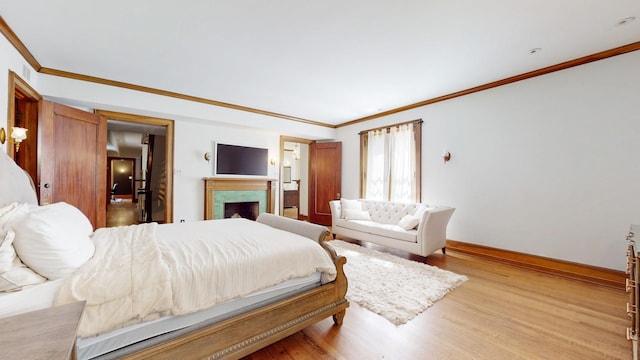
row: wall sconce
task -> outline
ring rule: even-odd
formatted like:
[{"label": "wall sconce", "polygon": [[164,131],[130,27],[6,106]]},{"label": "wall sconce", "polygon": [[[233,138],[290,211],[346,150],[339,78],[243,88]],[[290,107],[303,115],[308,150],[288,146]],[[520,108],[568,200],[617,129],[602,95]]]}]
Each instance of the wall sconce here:
[{"label": "wall sconce", "polygon": [[442,154],[443,159],[445,164],[449,161],[451,160],[451,153],[445,149],[443,149]]},{"label": "wall sconce", "polygon": [[27,134],[25,133],[29,130],[25,128],[15,127],[13,127],[12,130],[11,136],[14,142],[15,148],[15,150],[16,154],[19,150],[19,149],[21,142],[27,138]]},{"label": "wall sconce", "polygon": [[211,154],[208,152],[207,151],[204,155],[204,159],[208,162],[210,162],[211,158]]},{"label": "wall sconce", "polygon": [[277,165],[276,164],[276,159],[272,157],[271,159],[270,157],[269,163],[273,166]]},{"label": "wall sconce", "polygon": [[6,140],[6,132],[4,128],[0,128],[0,144],[4,144]]}]

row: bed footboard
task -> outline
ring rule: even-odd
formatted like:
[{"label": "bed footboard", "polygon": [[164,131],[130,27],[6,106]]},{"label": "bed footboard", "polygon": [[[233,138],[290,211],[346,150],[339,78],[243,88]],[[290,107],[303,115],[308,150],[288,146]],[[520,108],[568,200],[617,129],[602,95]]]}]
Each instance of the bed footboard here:
[{"label": "bed footboard", "polygon": [[336,267],[337,275],[334,281],[277,302],[231,318],[207,327],[129,355],[124,359],[238,359],[280,340],[328,317],[333,317],[335,325],[341,325],[347,308],[349,304],[345,297],[347,289],[347,281],[343,268],[346,258],[337,255],[333,248],[324,241],[329,232],[326,227],[268,214],[261,214],[257,220],[263,224],[299,234],[319,242],[323,248],[329,252]]}]

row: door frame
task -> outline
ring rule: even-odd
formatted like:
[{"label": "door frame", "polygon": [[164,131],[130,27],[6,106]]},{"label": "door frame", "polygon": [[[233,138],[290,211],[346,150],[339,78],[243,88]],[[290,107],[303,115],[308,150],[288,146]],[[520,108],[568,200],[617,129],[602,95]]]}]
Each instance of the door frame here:
[{"label": "door frame", "polygon": [[[32,179],[36,182],[38,169],[37,158],[37,129],[39,109],[39,104],[43,97],[17,74],[14,71],[8,70],[8,94],[7,131],[7,146],[6,151],[10,158],[14,159],[18,165],[28,172]],[[27,109],[25,112],[26,119],[22,119],[22,126],[27,128],[30,132],[27,137],[22,146],[24,150],[22,154],[28,153],[17,158],[14,148],[14,142],[10,135],[12,127],[16,124],[16,103],[17,99],[25,101]],[[39,197],[39,190],[37,187],[36,189]],[[30,158],[23,158],[27,156]]]},{"label": "door frame", "polygon": [[[309,145],[315,141],[313,140],[295,137],[280,135],[280,151],[278,169],[278,188],[279,205],[278,207],[279,215],[284,216],[284,201],[283,178],[283,167],[285,149],[284,148],[284,142],[294,142]],[[307,184],[304,185],[309,189],[309,176],[307,176]],[[309,157],[308,160],[309,164],[308,168],[311,169],[311,160]],[[300,214],[300,210],[298,207],[298,218],[301,218]],[[307,203],[309,203],[309,199],[307,199]],[[309,197],[310,195],[309,191],[308,193]],[[308,220],[307,218],[302,220]]]},{"label": "door frame", "polygon": [[166,130],[165,138],[166,140],[165,158],[166,164],[166,191],[165,214],[164,218],[166,223],[173,223],[173,181],[174,159],[174,120],[124,113],[105,110],[95,110],[95,113],[105,116],[109,120],[115,120],[144,125],[163,126]]}]

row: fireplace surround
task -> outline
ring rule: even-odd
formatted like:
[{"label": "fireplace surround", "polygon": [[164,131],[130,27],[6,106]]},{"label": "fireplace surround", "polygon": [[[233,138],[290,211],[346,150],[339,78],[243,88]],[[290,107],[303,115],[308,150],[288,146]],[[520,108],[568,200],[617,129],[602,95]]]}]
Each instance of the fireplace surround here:
[{"label": "fireplace surround", "polygon": [[204,179],[205,190],[204,219],[207,220],[224,218],[224,202],[259,202],[259,209],[258,213],[265,212],[273,213],[274,209],[275,191],[272,179],[258,178],[229,178],[209,177]]}]

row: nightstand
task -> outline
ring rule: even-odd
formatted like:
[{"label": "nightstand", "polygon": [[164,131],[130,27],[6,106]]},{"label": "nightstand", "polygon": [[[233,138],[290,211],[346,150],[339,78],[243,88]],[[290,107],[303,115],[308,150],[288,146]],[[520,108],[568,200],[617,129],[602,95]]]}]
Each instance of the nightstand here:
[{"label": "nightstand", "polygon": [[84,301],[61,306],[44,309],[0,319],[0,346],[1,352],[0,359],[19,359],[30,360],[41,359],[45,360],[70,359],[75,360],[77,356],[76,351],[76,338],[77,328],[85,305]]}]

